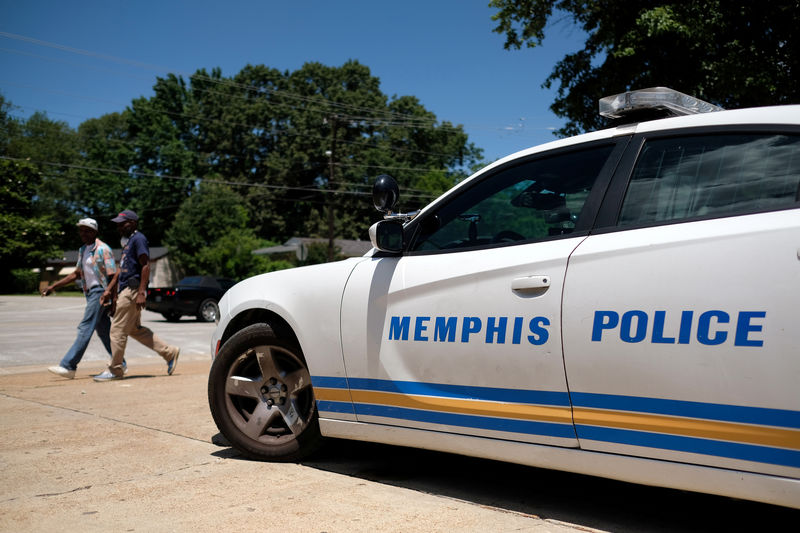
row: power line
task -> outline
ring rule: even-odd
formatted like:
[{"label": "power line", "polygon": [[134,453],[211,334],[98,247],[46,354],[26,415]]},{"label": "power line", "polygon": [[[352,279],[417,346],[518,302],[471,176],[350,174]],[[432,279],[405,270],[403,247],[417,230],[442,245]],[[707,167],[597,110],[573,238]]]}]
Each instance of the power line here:
[{"label": "power line", "polygon": [[[191,80],[198,80],[216,84],[239,88],[261,95],[268,93],[310,104],[328,106],[328,108],[318,111],[330,113],[331,109],[359,111],[375,114],[382,118],[353,115],[353,120],[370,120],[388,125],[401,125],[409,127],[432,127],[439,121],[439,129],[451,128],[458,131],[464,130],[451,126],[449,121],[442,122],[435,118],[421,117],[389,111],[384,108],[374,108],[330,101],[316,96],[307,96],[280,89],[273,89],[262,87],[258,87],[236,82],[231,79],[220,79],[199,74],[192,74],[174,69],[119,57],[67,46],[7,32],[0,32],[0,37],[4,37],[72,53],[137,67],[185,77]],[[64,61],[53,58],[51,61]],[[0,49],[5,52],[9,49]],[[472,125],[473,129],[479,127]],[[491,129],[501,129],[495,127]]]},{"label": "power line", "polygon": [[[212,90],[202,84],[213,84],[218,86],[243,90],[258,97],[264,97],[264,104],[282,109],[299,109],[291,104],[275,102],[265,97],[268,95],[304,104],[303,111],[329,114],[331,109],[336,109],[339,120],[389,127],[428,128],[440,131],[449,130],[464,133],[461,127],[453,127],[447,122],[437,124],[438,120],[433,116],[429,117],[412,115],[390,111],[385,108],[375,108],[336,102],[317,96],[306,96],[289,91],[252,85],[200,74],[186,75],[193,82],[190,89],[186,89],[189,95],[196,91],[228,98],[250,99],[245,96]],[[261,124],[232,123],[223,119],[194,114],[173,112],[164,110],[152,110],[155,112],[196,121],[222,122],[226,125],[261,131],[263,136],[288,136],[303,137],[324,142],[327,138],[323,136],[274,126],[270,130]],[[63,51],[153,70],[168,72],[167,68],[91,51],[72,47],[1,31],[0,36]],[[357,146],[454,159],[456,154],[447,154],[390,146],[380,146],[374,142],[343,139],[339,142]],[[347,165],[351,167],[371,168],[417,172],[428,172],[432,169],[395,166],[365,165]],[[112,102],[82,95],[76,95],[53,89],[33,88],[84,99],[124,106],[122,102]],[[347,111],[363,114],[353,115],[343,114],[338,116],[339,111]],[[442,167],[455,167],[441,162]],[[204,154],[213,158],[216,154]],[[20,85],[13,82],[7,82],[16,85]]]},{"label": "power line", "polygon": [[16,40],[27,42],[41,46],[57,49],[68,52],[102,59],[114,62],[127,64],[150,70],[161,70],[167,72],[170,70],[165,67],[158,66],[137,61],[99,53],[41,40],[21,35],[0,31],[0,36]]},{"label": "power line", "polygon": [[[340,139],[339,142],[346,144],[396,152],[411,153],[441,157],[454,158],[456,154],[449,154],[389,146],[379,146],[373,142],[357,141],[344,139]],[[259,125],[233,122],[217,118],[212,118],[199,115],[193,115],[168,111],[155,110],[155,113],[184,118],[192,120],[220,123],[230,126],[235,126],[251,130],[265,129],[263,125]],[[263,134],[276,136],[280,135],[311,138],[315,140],[326,141],[326,137],[301,131],[294,131],[286,129],[276,129],[274,128],[268,131],[264,130]],[[116,142],[131,144],[136,147],[136,142],[132,141],[112,140]],[[199,152],[200,155],[215,155],[211,153],[205,153]],[[19,107],[33,109],[28,106],[16,106]]]},{"label": "power line", "polygon": [[0,80],[0,83],[26,89],[32,89],[44,92],[63,95],[72,98],[80,99],[102,103],[107,103],[117,105],[125,106],[126,104],[120,102],[101,99],[84,95],[78,95],[56,89],[33,86],[18,83],[6,80]]},{"label": "power line", "polygon": [[[152,110],[154,113],[203,121],[222,123],[226,125],[231,125],[254,130],[263,129],[263,125],[232,122],[227,120],[199,115],[194,115],[163,110]],[[422,155],[427,155],[443,157],[454,157],[453,153],[449,154],[389,146],[380,148],[373,143],[343,139],[341,142],[352,145],[373,147],[397,152],[416,153]],[[25,88],[32,88],[43,91],[61,94],[76,98],[104,103],[112,103],[118,105],[126,105],[121,103],[68,93],[52,89],[34,87],[0,80],[7,84]],[[272,129],[268,134],[277,134],[303,136],[325,141],[327,137],[309,134],[305,132],[293,132],[285,129],[277,130]],[[49,110],[43,110],[50,113],[77,117],[77,115]],[[29,106],[14,106],[27,109],[36,109]],[[388,122],[383,121],[379,123],[391,126]],[[453,130],[462,133],[462,130]],[[273,104],[278,106],[283,104]],[[19,118],[24,120],[23,116]]]},{"label": "power line", "polygon": [[13,54],[22,55],[51,62],[64,64],[96,71],[104,72],[139,80],[146,81],[152,80],[152,76],[139,76],[120,71],[93,66],[86,64],[72,62],[63,59],[55,58],[14,49],[0,47],[0,51]]},{"label": "power line", "polygon": [[102,54],[88,50],[68,46],[32,38],[26,36],[0,31],[0,37],[4,37],[33,44],[100,59],[134,66],[146,69],[176,74],[192,79],[196,79],[218,84],[222,84],[245,89],[259,93],[269,93],[295,100],[313,103],[325,103],[333,108],[340,109],[350,109],[357,111],[380,112],[387,115],[403,118],[405,115],[386,111],[381,109],[358,106],[325,100],[320,101],[319,97],[309,97],[283,90],[254,87],[229,80],[223,80],[196,74],[191,74],[181,71],[106,54]]},{"label": "power line", "polygon": [[[239,187],[300,192],[328,194],[339,194],[355,196],[371,196],[370,192],[327,189],[315,187],[296,187],[284,185],[275,185],[259,183],[252,183],[210,178],[179,176],[131,170],[112,169],[65,163],[60,163],[4,156],[0,156],[0,159],[18,162],[25,162],[54,167],[92,171],[125,176],[131,178],[143,177],[148,178],[189,181],[196,183],[202,182]],[[432,199],[436,197],[429,194],[409,194],[410,197],[427,198]],[[59,176],[58,178],[79,179],[75,177]],[[356,184],[367,188],[368,184]]]},{"label": "power line", "polygon": [[[429,167],[411,167],[380,165],[355,164],[342,163],[338,162],[334,165],[338,167],[365,168],[369,168],[383,170],[391,170],[413,172],[432,172],[440,169]],[[129,146],[133,151],[141,145],[136,141],[130,141],[119,139],[113,139],[103,138],[98,135],[89,138],[98,138],[102,139],[104,143]],[[209,159],[220,154],[215,153],[195,151],[191,152],[203,159]],[[283,134],[291,136],[304,136],[320,140],[325,140],[323,137],[306,135],[301,133],[296,133],[282,132]],[[378,149],[383,149],[392,150],[389,147],[385,148],[370,144],[353,142],[353,144],[362,144],[366,146]],[[337,183],[355,185],[359,185],[354,182],[340,182]],[[106,170],[95,167],[85,167],[97,170]],[[215,170],[214,165],[209,165],[209,170]],[[431,155],[446,155],[444,154],[439,154],[422,152]],[[409,192],[417,189],[408,188]],[[341,142],[347,143],[347,141],[338,140]],[[15,160],[12,158],[6,157],[6,159]],[[451,154],[446,157],[454,157]],[[396,149],[401,151],[404,149]],[[45,161],[41,163],[47,164]]]}]

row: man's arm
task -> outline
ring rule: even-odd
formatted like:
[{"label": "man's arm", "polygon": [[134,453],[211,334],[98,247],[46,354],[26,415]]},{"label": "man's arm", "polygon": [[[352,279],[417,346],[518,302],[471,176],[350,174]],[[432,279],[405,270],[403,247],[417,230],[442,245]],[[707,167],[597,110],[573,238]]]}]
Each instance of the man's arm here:
[{"label": "man's arm", "polygon": [[113,253],[111,249],[107,244],[103,243],[103,246],[100,251],[102,258],[102,267],[105,276],[110,277],[114,275],[118,270],[117,266],[114,259]]},{"label": "man's arm", "polygon": [[139,263],[142,266],[140,280],[136,300],[137,307],[140,309],[144,308],[146,302],[147,288],[149,281],[150,269],[149,256],[146,254],[141,254],[138,259]]},{"label": "man's arm", "polygon": [[120,272],[120,269],[117,269],[108,284],[101,297],[101,304],[105,305],[107,301],[112,302],[116,293],[115,289],[117,285]]},{"label": "man's arm", "polygon": [[61,279],[45,288],[41,293],[42,296],[47,296],[56,289],[71,283],[80,277],[78,269],[75,269],[74,271],[64,278]]}]

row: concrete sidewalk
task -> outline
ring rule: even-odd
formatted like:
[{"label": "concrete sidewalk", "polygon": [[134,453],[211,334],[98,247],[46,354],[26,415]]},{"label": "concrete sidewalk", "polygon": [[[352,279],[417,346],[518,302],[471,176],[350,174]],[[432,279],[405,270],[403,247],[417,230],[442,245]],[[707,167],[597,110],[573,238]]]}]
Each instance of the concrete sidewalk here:
[{"label": "concrete sidewalk", "polygon": [[211,439],[217,432],[207,405],[206,382],[210,361],[181,360],[174,375],[166,376],[166,366],[158,359],[130,359],[127,380],[94,383],[90,376],[103,370],[103,362],[84,362],[74,380],[65,380],[47,372],[45,366],[0,368],[0,531],[224,531],[266,528],[282,532],[397,531],[411,532],[460,531],[514,531],[533,532],[588,531],[562,523],[372,481],[301,464],[258,463],[242,459],[235,450],[212,444]]}]

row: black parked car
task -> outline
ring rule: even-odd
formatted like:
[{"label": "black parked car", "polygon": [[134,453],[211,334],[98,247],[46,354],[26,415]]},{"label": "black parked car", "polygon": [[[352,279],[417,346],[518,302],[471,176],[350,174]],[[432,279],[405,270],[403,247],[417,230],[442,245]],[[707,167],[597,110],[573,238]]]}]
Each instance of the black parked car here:
[{"label": "black parked car", "polygon": [[237,282],[232,279],[209,276],[191,276],[183,278],[175,287],[150,287],[147,292],[146,309],[162,314],[169,321],[178,321],[183,315],[195,315],[199,321],[214,322],[219,315],[218,303],[224,293]]}]

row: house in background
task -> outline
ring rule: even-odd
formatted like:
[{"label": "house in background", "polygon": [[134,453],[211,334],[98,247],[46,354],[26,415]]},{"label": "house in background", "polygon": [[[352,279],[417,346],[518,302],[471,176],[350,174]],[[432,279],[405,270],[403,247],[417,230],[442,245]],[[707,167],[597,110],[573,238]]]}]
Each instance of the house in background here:
[{"label": "house in background", "polygon": [[[164,247],[150,247],[151,273],[149,287],[168,287],[175,286],[179,280],[179,274],[176,266],[170,261],[168,248]],[[258,249],[251,253],[259,255],[293,255],[302,262],[306,259],[310,245],[315,244],[328,246],[328,239],[322,238],[302,238],[296,237],[288,240],[282,245]],[[78,250],[67,250],[61,257],[48,260],[46,268],[40,275],[40,290],[59,279],[63,278],[73,271],[77,262]],[[361,257],[373,247],[369,241],[335,239],[334,244],[339,254],[348,257]],[[118,265],[121,257],[121,248],[115,248],[113,252]]]},{"label": "house in background", "polygon": [[[176,285],[178,280],[177,268],[171,263],[167,247],[150,247],[151,273],[149,287],[166,287]],[[68,250],[61,257],[48,260],[46,268],[40,277],[40,290],[74,271],[78,256],[78,250]],[[118,265],[121,258],[121,248],[112,249],[116,261]]]},{"label": "house in background", "polygon": [[[251,253],[258,255],[267,255],[294,254],[299,261],[305,261],[311,244],[328,246],[329,240],[325,238],[309,238],[293,237],[281,245],[257,249]],[[338,249],[338,253],[346,257],[361,257],[373,247],[369,241],[338,239],[334,239],[334,246]]]}]

